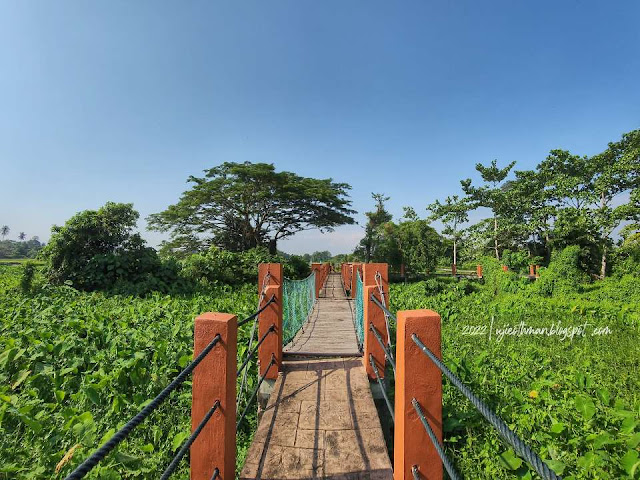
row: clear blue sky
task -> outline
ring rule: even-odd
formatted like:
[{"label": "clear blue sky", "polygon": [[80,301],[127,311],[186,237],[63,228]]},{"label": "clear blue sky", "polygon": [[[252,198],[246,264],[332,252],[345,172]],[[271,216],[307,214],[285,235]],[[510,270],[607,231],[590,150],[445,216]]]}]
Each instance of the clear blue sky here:
[{"label": "clear blue sky", "polygon": [[[459,191],[459,179],[475,176],[474,163],[517,161],[517,169],[531,168],[553,148],[565,148],[581,154],[594,154],[625,132],[640,127],[640,2],[414,1],[208,1],[194,2],[126,1],[2,1],[0,10],[0,224],[10,225],[14,239],[20,230],[47,240],[51,224],[60,224],[77,211],[100,206],[109,200],[133,203],[143,217],[176,202],[188,176],[225,161],[268,162],[303,175],[332,178],[352,184],[354,208],[362,213],[371,207],[370,192],[383,192],[392,197],[388,208],[399,217],[405,204],[424,214],[427,203]],[[354,225],[323,236],[311,231],[279,245],[285,251],[300,252],[329,249],[333,254],[352,250],[362,230]],[[161,236],[146,231],[143,219],[139,227],[153,245]]]}]

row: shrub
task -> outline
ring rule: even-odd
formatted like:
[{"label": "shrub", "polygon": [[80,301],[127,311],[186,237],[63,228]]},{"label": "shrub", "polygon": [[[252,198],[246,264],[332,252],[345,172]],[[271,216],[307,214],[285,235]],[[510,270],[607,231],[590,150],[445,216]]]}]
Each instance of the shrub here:
[{"label": "shrub", "polygon": [[26,294],[30,293],[32,289],[34,277],[36,272],[36,266],[34,262],[29,261],[24,263],[22,270],[22,273],[20,281],[20,287],[23,293]]},{"label": "shrub", "polygon": [[139,216],[131,204],[108,203],[96,211],[88,210],[76,214],[61,227],[53,226],[51,240],[42,251],[42,257],[47,263],[45,275],[52,284],[70,284],[81,290],[111,290],[139,294],[143,294],[153,290],[166,291],[175,286],[174,282],[178,279],[177,264],[160,260],[154,249],[146,246],[144,240],[136,233],[131,233]]},{"label": "shrub", "polygon": [[547,268],[541,268],[540,277],[535,284],[535,290],[540,294],[544,296],[555,296],[580,292],[582,284],[586,283],[589,279],[586,273],[580,268],[581,260],[581,250],[579,246],[571,246],[559,251],[555,251],[552,256],[550,264]]}]

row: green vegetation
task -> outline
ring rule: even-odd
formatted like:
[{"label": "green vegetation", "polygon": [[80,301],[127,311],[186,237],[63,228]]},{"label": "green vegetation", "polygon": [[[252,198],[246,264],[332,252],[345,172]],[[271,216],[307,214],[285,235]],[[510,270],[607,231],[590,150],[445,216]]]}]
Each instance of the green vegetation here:
[{"label": "green vegetation", "polygon": [[[241,318],[255,311],[257,300],[255,284],[233,287],[218,285],[195,294],[167,296],[155,293],[143,298],[121,295],[105,295],[99,292],[81,292],[67,286],[46,285],[43,276],[37,273],[29,292],[24,294],[20,284],[25,279],[21,267],[0,266],[0,479],[63,478],[150,399],[159,393],[192,358],[194,317],[205,311],[233,312]],[[113,453],[90,474],[87,478],[157,478],[190,430],[191,391],[188,383],[176,392]],[[252,414],[238,434],[238,463],[243,461],[251,432],[255,430],[256,415]],[[239,356],[245,353],[250,324],[239,332]],[[66,454],[75,448],[73,456],[57,473],[56,466]],[[184,462],[175,478],[188,478],[188,461]],[[256,367],[252,364],[249,377],[252,386],[257,378]]]},{"label": "green vegetation", "polygon": [[[427,308],[435,310],[442,316],[443,358],[449,367],[484,400],[565,479],[637,478],[640,471],[639,447],[640,443],[640,346],[637,341],[640,328],[640,280],[630,275],[608,279],[591,285],[580,281],[579,248],[573,247],[557,254],[538,282],[532,283],[511,272],[503,272],[495,258],[484,258],[485,283],[436,279],[406,285],[391,284],[390,299],[393,310]],[[445,380],[443,405],[446,449],[463,478],[532,478],[529,467],[509,450],[495,432],[468,401]],[[566,327],[575,329],[573,339],[555,335],[500,335],[505,327],[521,328],[521,322],[530,327]]]}]

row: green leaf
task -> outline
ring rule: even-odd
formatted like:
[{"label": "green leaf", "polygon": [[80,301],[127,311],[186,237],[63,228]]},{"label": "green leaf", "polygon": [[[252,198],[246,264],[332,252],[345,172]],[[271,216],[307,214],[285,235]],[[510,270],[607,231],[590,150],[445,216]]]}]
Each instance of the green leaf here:
[{"label": "green leaf", "polygon": [[608,406],[610,403],[610,395],[609,391],[605,388],[599,388],[596,390],[596,394],[598,398],[603,404]]},{"label": "green leaf", "polygon": [[99,445],[102,445],[108,441],[115,433],[115,429],[113,428],[109,430],[104,434],[99,443]]},{"label": "green leaf", "polygon": [[192,356],[190,355],[184,355],[180,357],[178,361],[178,365],[182,368],[183,368],[192,360]]},{"label": "green leaf", "polygon": [[30,374],[32,370],[22,370],[18,375],[15,381],[12,385],[12,390],[15,390],[19,385],[23,383]]},{"label": "green leaf", "polygon": [[620,432],[624,434],[630,434],[636,427],[638,423],[635,419],[631,417],[626,417],[623,421],[620,428]]},{"label": "green leaf", "polygon": [[636,448],[640,442],[640,432],[634,434],[627,440],[626,445],[630,448]]},{"label": "green leaf", "polygon": [[594,441],[594,447],[596,450],[601,448],[603,446],[616,443],[616,442],[609,433],[605,432],[603,434],[597,435]]},{"label": "green leaf", "polygon": [[548,465],[556,474],[561,475],[562,475],[566,467],[565,463],[561,461],[557,460],[545,460],[545,461]]},{"label": "green leaf", "polygon": [[576,409],[583,417],[587,421],[591,419],[595,415],[596,409],[594,402],[590,398],[583,396],[579,396],[575,398],[575,405]]},{"label": "green leaf", "polygon": [[86,394],[90,401],[96,405],[100,405],[100,398],[98,393],[94,387],[90,386],[89,386],[84,389],[85,394]]},{"label": "green leaf", "polygon": [[188,438],[189,434],[188,432],[181,432],[177,434],[173,437],[172,444],[172,450],[174,451],[178,449],[187,438]]},{"label": "green leaf", "polygon": [[154,450],[154,445],[150,443],[147,444],[142,446],[141,449],[144,453],[152,453]]},{"label": "green leaf", "polygon": [[559,422],[557,423],[553,423],[550,429],[551,433],[558,434],[562,433],[565,429],[566,427],[564,423]]},{"label": "green leaf", "polygon": [[66,392],[62,390],[55,390],[55,395],[56,399],[58,402],[62,402],[64,399],[66,395]]},{"label": "green leaf", "polygon": [[640,461],[638,459],[639,455],[637,451],[633,450],[628,450],[625,455],[621,458],[620,462],[623,468],[627,473],[630,477],[634,477],[636,471],[640,465]]},{"label": "green leaf", "polygon": [[511,470],[517,470],[523,463],[521,459],[515,455],[514,451],[510,449],[502,453],[498,458],[501,465],[505,468]]}]

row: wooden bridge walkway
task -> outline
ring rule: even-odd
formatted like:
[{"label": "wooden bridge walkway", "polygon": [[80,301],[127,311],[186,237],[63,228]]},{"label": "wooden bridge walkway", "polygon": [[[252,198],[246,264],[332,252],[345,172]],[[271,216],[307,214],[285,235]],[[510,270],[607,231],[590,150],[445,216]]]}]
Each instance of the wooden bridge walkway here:
[{"label": "wooden bridge walkway", "polygon": [[380,422],[358,348],[354,325],[351,301],[344,296],[339,274],[331,273],[306,326],[284,350],[286,355],[282,371],[276,380],[242,470],[240,479],[295,479],[318,478],[347,479],[392,479],[392,469]]}]

